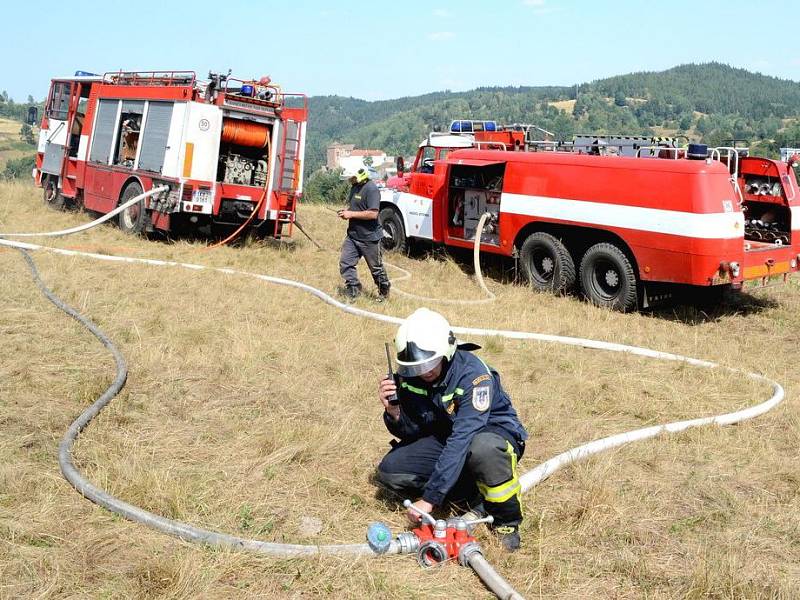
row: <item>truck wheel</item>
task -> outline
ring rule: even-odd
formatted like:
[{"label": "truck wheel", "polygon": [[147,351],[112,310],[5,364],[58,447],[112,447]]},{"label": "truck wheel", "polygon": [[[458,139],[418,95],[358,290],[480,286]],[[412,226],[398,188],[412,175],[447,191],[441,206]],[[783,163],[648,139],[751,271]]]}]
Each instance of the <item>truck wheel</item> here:
[{"label": "truck wheel", "polygon": [[637,307],[637,281],[634,269],[624,252],[614,245],[609,243],[599,243],[590,247],[586,252],[581,262],[579,276],[582,289],[587,299],[595,305],[625,312],[633,310]]},{"label": "truck wheel", "polygon": [[536,232],[527,237],[520,250],[520,261],[523,273],[530,285],[538,291],[550,291],[563,294],[575,285],[576,271],[573,259],[566,247],[559,239],[547,233],[541,232]]},{"label": "truck wheel", "polygon": [[58,189],[58,178],[54,176],[50,175],[44,178],[43,183],[43,203],[50,208],[57,210],[62,210],[65,205],[65,199]]},{"label": "truck wheel", "polygon": [[380,211],[379,216],[379,221],[383,229],[382,247],[387,251],[405,253],[408,248],[408,243],[402,221],[395,209],[387,207]]},{"label": "truck wheel", "polygon": [[[144,204],[144,198],[121,212],[118,216],[118,221],[120,229],[126,233],[134,235],[140,235],[146,230],[149,220]],[[137,183],[130,183],[124,190],[119,201],[118,206],[143,193],[141,186]]]}]

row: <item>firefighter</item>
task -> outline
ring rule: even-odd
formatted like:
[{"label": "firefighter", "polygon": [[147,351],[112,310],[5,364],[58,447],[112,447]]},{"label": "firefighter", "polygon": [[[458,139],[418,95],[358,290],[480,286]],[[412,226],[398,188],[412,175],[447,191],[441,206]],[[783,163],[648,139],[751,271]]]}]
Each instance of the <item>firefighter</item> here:
[{"label": "firefighter", "polygon": [[[383,420],[387,428],[399,441],[393,440],[391,449],[378,466],[376,477],[379,483],[398,495],[418,497],[414,506],[428,513],[448,502],[464,502],[476,517],[488,513],[494,517],[493,529],[506,549],[514,552],[520,545],[519,528],[522,518],[517,464],[524,452],[527,435],[496,372],[470,351],[480,346],[458,342],[444,316],[421,307],[408,317],[398,329],[395,340],[399,386],[391,377],[382,379],[379,386],[379,396],[384,408]],[[418,514],[409,509],[408,518],[415,523],[419,520]],[[399,405],[389,404],[389,396],[397,394]]]},{"label": "firefighter", "polygon": [[342,245],[339,266],[345,285],[343,292],[346,298],[353,301],[361,294],[362,288],[357,272],[357,264],[361,257],[365,259],[378,290],[380,302],[389,298],[390,284],[381,256],[381,242],[383,235],[383,230],[378,220],[378,215],[380,204],[380,193],[375,183],[369,180],[369,175],[365,167],[357,170],[345,170],[343,176],[349,178],[352,187],[349,196],[349,208],[338,211],[339,217],[348,221],[347,235]]}]

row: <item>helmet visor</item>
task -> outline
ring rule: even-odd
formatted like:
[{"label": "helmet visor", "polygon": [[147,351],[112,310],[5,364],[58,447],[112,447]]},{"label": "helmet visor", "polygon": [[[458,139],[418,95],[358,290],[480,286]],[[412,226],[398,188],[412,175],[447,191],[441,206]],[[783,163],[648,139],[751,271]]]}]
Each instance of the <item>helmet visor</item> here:
[{"label": "helmet visor", "polygon": [[417,377],[426,373],[427,373],[437,367],[442,360],[442,356],[435,356],[431,359],[416,363],[404,363],[399,360],[397,362],[397,371],[400,376],[405,377]]},{"label": "helmet visor", "polygon": [[398,374],[405,377],[415,377],[428,372],[435,368],[441,362],[442,356],[433,351],[423,349],[419,347],[413,342],[408,342],[405,348],[397,354],[397,364]]}]

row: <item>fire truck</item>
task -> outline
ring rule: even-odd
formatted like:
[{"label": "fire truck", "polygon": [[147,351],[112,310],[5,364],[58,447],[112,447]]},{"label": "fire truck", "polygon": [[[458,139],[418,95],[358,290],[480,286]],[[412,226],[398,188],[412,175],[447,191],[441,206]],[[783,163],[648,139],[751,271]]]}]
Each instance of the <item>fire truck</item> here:
[{"label": "fire truck", "polygon": [[78,71],[75,76],[52,80],[42,119],[34,179],[43,188],[44,202],[58,208],[69,202],[99,213],[108,213],[125,202],[157,186],[166,185],[170,190],[136,203],[118,215],[120,229],[136,234],[155,229],[165,231],[209,225],[238,225],[251,218],[261,232],[278,237],[291,234],[298,201],[302,194],[307,115],[306,95],[285,93],[267,77],[257,80],[239,80],[228,75],[209,73],[209,81],[199,81],[193,71],[112,72],[99,75]]},{"label": "fire truck", "polygon": [[534,289],[565,293],[576,289],[593,304],[624,311],[641,308],[678,290],[719,292],[726,288],[740,289],[745,281],[756,280],[763,284],[782,279],[797,271],[800,258],[800,193],[793,164],[749,155],[743,148],[711,149],[696,143],[683,148],[657,144],[651,147],[641,145],[633,156],[600,152],[601,144],[591,141],[596,151],[524,151],[524,143],[514,148],[513,138],[500,142],[493,131],[490,141],[450,134],[432,135],[421,144],[410,172],[398,161],[399,176],[382,192],[380,218],[384,228],[384,248],[404,251],[411,240],[421,239],[458,248],[473,248],[480,216],[489,212],[490,218],[480,237],[480,251],[513,258],[522,275]]}]

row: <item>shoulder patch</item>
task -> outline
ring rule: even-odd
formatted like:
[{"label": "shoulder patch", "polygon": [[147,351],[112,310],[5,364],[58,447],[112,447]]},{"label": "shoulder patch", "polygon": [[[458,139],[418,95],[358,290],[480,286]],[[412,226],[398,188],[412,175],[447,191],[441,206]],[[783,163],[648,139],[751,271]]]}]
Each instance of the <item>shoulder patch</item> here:
[{"label": "shoulder patch", "polygon": [[474,379],[472,382],[472,386],[476,386],[485,381],[487,381],[491,380],[491,376],[488,374],[482,374]]},{"label": "shoulder patch", "polygon": [[475,409],[480,412],[484,412],[490,408],[491,404],[491,387],[487,385],[484,385],[473,388],[472,404]]}]

